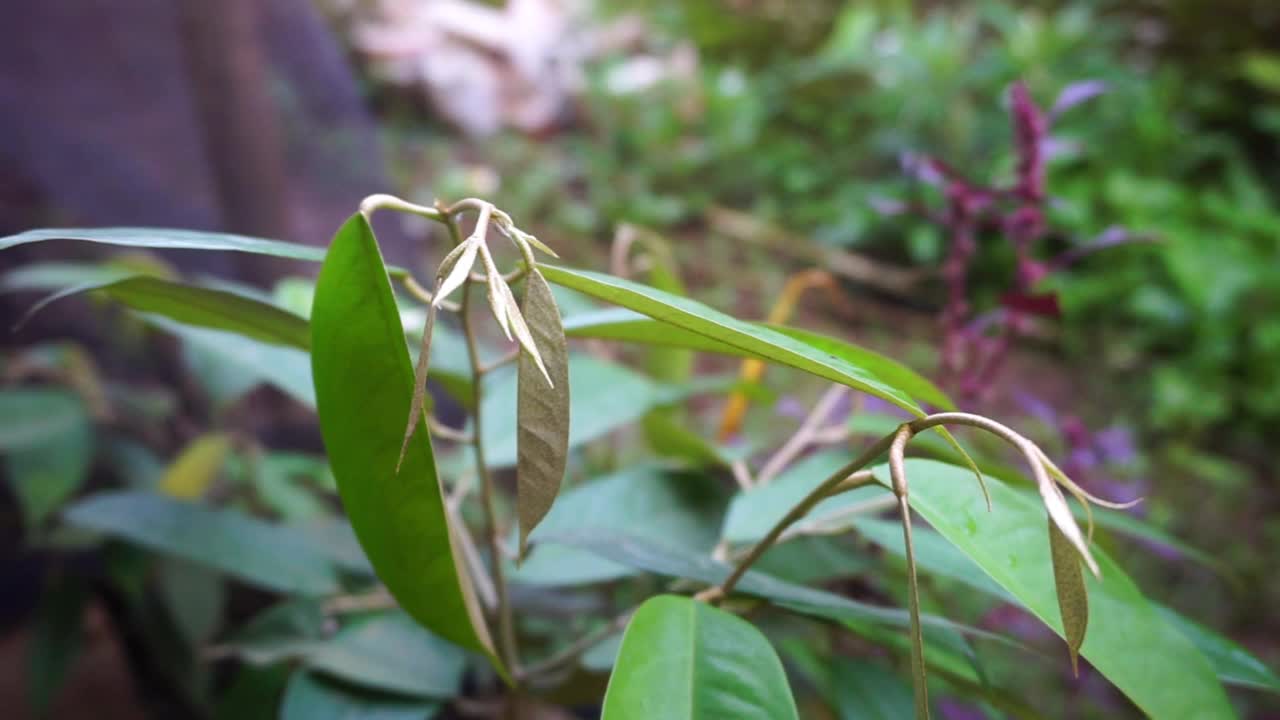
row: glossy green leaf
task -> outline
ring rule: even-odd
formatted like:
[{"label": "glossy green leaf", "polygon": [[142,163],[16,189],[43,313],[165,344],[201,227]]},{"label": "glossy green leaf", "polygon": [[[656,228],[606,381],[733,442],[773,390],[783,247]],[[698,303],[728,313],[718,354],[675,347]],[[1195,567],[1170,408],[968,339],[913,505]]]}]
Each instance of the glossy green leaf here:
[{"label": "glossy green leaf", "polygon": [[46,517],[76,492],[86,481],[93,454],[93,436],[90,421],[81,399],[71,392],[59,389],[24,389],[0,391],[0,451],[5,472],[22,511],[24,523],[29,531],[39,527]]},{"label": "glossy green leaf", "polygon": [[434,717],[440,708],[440,704],[429,700],[411,699],[363,690],[323,679],[308,671],[298,670],[293,673],[286,688],[278,717],[282,720],[421,720]]},{"label": "glossy green leaf", "polygon": [[1049,541],[1056,595],[1063,629],[1071,660],[1073,672],[1078,674],[1078,654],[1086,636],[1089,616],[1089,603],[1079,556],[1068,540],[1051,521],[1048,525]]},{"label": "glossy green leaf", "polygon": [[406,614],[396,611],[358,620],[344,628],[332,638],[308,647],[300,656],[304,665],[323,674],[370,689],[392,692],[413,697],[438,698],[453,697],[459,690],[466,661],[464,651],[425,630]]},{"label": "glossy green leaf", "polygon": [[869,660],[840,658],[834,662],[831,670],[830,683],[835,707],[841,720],[903,720],[914,716],[912,688],[901,676]]},{"label": "glossy green leaf", "polygon": [[322,434],[347,515],[374,569],[404,610],[430,630],[462,646],[493,656],[491,641],[460,559],[445,510],[429,435],[421,427],[409,445],[398,474],[395,469],[413,392],[413,375],[399,314],[379,249],[366,219],[357,213],[337,232],[318,278],[312,314],[312,365]]},{"label": "glossy green leaf", "polygon": [[[814,454],[794,464],[766,485],[738,493],[730,503],[721,537],[730,543],[747,543],[759,540],[799,502],[833,473],[846,465],[853,457],[845,450],[830,450]],[[840,517],[861,507],[886,509],[884,502],[891,498],[887,490],[877,485],[869,485],[828,498],[817,504],[802,524],[821,524],[824,518]]]},{"label": "glossy green leaf", "polygon": [[[1208,660],[1185,638],[1165,621],[1126,575],[1101,549],[1093,548],[1101,569],[1102,581],[1085,577],[1093,613],[1080,654],[1147,713],[1160,718],[1233,717],[1233,712]],[[1041,505],[999,482],[991,483],[993,510],[988,512],[981,495],[959,467],[928,460],[907,460],[911,506],[1042,621],[1063,635],[1052,576],[1050,548],[1044,532],[1045,516]]]},{"label": "glossy green leaf", "polygon": [[663,322],[646,328],[642,336],[657,337],[670,332],[668,326],[673,326],[735,348],[735,353],[759,358],[798,369],[879,397],[917,415],[923,413],[906,391],[883,380],[872,371],[850,360],[819,349],[769,328],[736,319],[698,302],[626,280],[603,274],[552,266],[541,266],[546,277],[551,281],[646,315]]},{"label": "glossy green leaf", "polygon": [[566,467],[570,430],[571,395],[567,345],[558,309],[549,286],[537,270],[533,268],[526,279],[523,314],[543,362],[541,369],[526,352],[519,357],[517,416],[518,427],[517,500],[520,539],[519,554],[525,556],[528,535],[546,515],[556,500]]},{"label": "glossy green leaf", "polygon": [[634,571],[627,565],[614,562],[586,551],[551,543],[536,544],[542,537],[594,528],[627,534],[659,543],[672,549],[701,554],[708,553],[715,543],[721,503],[716,486],[701,476],[664,470],[653,466],[637,466],[578,485],[563,494],[532,538],[535,545],[512,579],[518,582],[543,585],[575,585],[601,582],[628,576]]},{"label": "glossy green leaf", "polygon": [[[572,388],[569,411],[570,421],[568,447],[573,448],[602,437],[639,419],[652,407],[667,400],[662,393],[665,388],[622,366],[579,353],[570,354],[568,366],[568,383]],[[518,463],[517,378],[516,373],[505,373],[487,387],[482,412],[485,419],[483,430],[487,462],[494,467],[511,467]]]},{"label": "glossy green leaf", "polygon": [[1157,610],[1166,623],[1175,628],[1199,648],[1212,665],[1223,682],[1237,686],[1262,690],[1280,694],[1280,677],[1258,659],[1236,643],[1206,627],[1187,618],[1167,607],[1157,605]]},{"label": "glossy green leaf", "polygon": [[782,665],[768,640],[748,621],[686,597],[658,596],[641,605],[628,625],[604,701],[602,720],[709,720],[713,718],[780,720],[799,717]]},{"label": "glossy green leaf", "polygon": [[70,525],[110,535],[158,552],[175,556],[218,570],[247,583],[278,592],[316,595],[332,593],[340,589],[338,573],[333,560],[310,543],[306,535],[288,527],[270,524],[231,509],[213,509],[143,491],[112,491],[92,495],[74,504],[63,513],[63,520]]},{"label": "glossy green leaf", "polygon": [[887,356],[859,346],[844,340],[803,329],[768,323],[766,327],[800,341],[819,350],[841,358],[871,371],[882,380],[903,391],[917,401],[927,403],[941,410],[954,410],[955,406],[952,400],[932,382],[912,369]]},{"label": "glossy green leaf", "polygon": [[104,286],[100,290],[110,297],[138,311],[158,314],[183,324],[231,332],[269,344],[287,346],[307,350],[310,346],[310,331],[306,319],[268,303],[227,291],[149,277],[134,277]]}]

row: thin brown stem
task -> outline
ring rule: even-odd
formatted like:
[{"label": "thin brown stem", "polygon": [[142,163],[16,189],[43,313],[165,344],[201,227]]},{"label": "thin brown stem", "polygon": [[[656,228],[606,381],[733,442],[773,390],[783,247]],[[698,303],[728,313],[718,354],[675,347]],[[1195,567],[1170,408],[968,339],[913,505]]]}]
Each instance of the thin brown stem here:
[{"label": "thin brown stem", "polygon": [[[486,463],[483,441],[483,419],[482,415],[484,382],[479,381],[482,375],[480,358],[475,330],[469,312],[470,294],[470,279],[462,286],[461,317],[473,377],[472,390],[473,423],[472,443],[477,471],[480,481],[480,495],[485,520],[483,529],[490,551],[493,578],[497,597],[497,612],[499,629],[498,642],[501,657],[514,676],[518,677],[518,649],[514,626],[513,612],[505,576],[503,555],[493,498],[495,483]],[[451,217],[445,217],[451,237],[460,242],[458,230]]]},{"label": "thin brown stem", "polygon": [[478,371],[481,376],[492,372],[502,367],[515,362],[519,359],[520,353],[518,346],[502,356],[488,363],[482,365]]},{"label": "thin brown stem", "polygon": [[[698,594],[701,599],[728,596],[746,572],[768,549],[774,545],[786,529],[809,513],[818,503],[830,496],[831,492],[847,480],[853,482],[852,476],[887,450],[895,436],[889,435],[877,441],[854,460],[834,473],[820,484],[778,521],[764,538],[757,543],[739,563],[727,579],[709,592]],[[872,482],[874,478],[868,473],[856,484],[850,485],[847,489]]]},{"label": "thin brown stem", "polygon": [[[401,277],[402,284],[407,292],[416,299],[426,305],[431,305],[434,300],[434,296],[432,292],[428,290],[419,283],[410,275],[407,274]],[[436,305],[441,308],[455,313],[460,310],[460,306],[454,302],[446,300],[442,300]]]}]

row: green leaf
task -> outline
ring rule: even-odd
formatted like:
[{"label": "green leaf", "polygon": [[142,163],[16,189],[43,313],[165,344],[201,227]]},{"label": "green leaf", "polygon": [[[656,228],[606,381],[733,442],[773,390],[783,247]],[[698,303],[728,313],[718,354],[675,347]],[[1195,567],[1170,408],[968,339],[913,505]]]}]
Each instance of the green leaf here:
[{"label": "green leaf", "polygon": [[628,625],[604,701],[602,720],[669,720],[723,718],[773,720],[799,717],[782,665],[768,640],[747,621],[686,597],[658,596],[643,603]]},{"label": "green leaf", "polygon": [[555,300],[547,283],[536,269],[532,269],[526,279],[523,314],[542,357],[543,367],[539,367],[527,353],[522,352],[519,357],[517,416],[518,427],[517,504],[520,537],[519,556],[525,556],[528,535],[546,515],[557,498],[566,467],[570,429],[570,387],[567,344]]},{"label": "green leaf", "polygon": [[390,612],[354,622],[330,639],[310,646],[301,655],[302,662],[307,667],[332,677],[368,688],[421,698],[452,698],[459,690],[467,659],[460,648],[425,630],[404,612]]},{"label": "green leaf", "polygon": [[[1093,611],[1089,630],[1080,652],[1086,659],[1150,716],[1164,718],[1233,717],[1232,710],[1210,664],[1196,648],[1164,620],[1123,571],[1101,549],[1093,549],[1101,569],[1102,581],[1085,578]],[[1050,548],[1044,534],[1045,514],[1040,504],[998,481],[990,483],[994,509],[989,512],[979,492],[965,480],[966,470],[930,460],[907,460],[911,506],[1042,621],[1063,635],[1052,577]]]},{"label": "green leaf", "polygon": [[407,699],[381,693],[374,693],[324,680],[305,670],[298,670],[293,673],[286,688],[279,715],[280,720],[419,720],[434,717],[441,707],[434,701]]},{"label": "green leaf", "polygon": [[196,355],[206,360],[226,383],[233,374],[240,381],[230,384],[242,391],[262,383],[269,383],[307,407],[315,407],[316,401],[311,376],[310,358],[306,352],[295,348],[266,343],[231,332],[192,326],[176,322],[162,316],[147,314],[142,316],[146,322],[181,339],[189,349],[188,362]]},{"label": "green leaf", "polygon": [[955,410],[955,403],[932,382],[912,369],[884,355],[861,347],[847,341],[798,328],[775,324],[769,324],[765,326],[819,350],[841,358],[871,371],[882,380],[903,391],[917,401],[931,404],[942,410]]},{"label": "green leaf", "polygon": [[306,319],[268,303],[228,291],[169,281],[152,277],[135,277],[102,286],[100,290],[110,297],[138,311],[158,314],[183,324],[231,332],[266,343],[308,350],[310,346],[310,330]]},{"label": "green leaf", "polygon": [[162,228],[120,227],[114,228],[62,229],[40,229],[0,238],[0,251],[20,245],[51,240],[71,240],[141,248],[234,251],[317,262],[324,260],[324,252],[321,248],[241,235]]},{"label": "green leaf", "polygon": [[[958,582],[999,599],[1013,602],[1017,602],[1008,592],[994,582],[966,555],[935,531],[925,527],[915,527],[913,535],[913,540],[917,563],[922,571]],[[859,534],[897,557],[906,557],[902,531],[899,523],[866,516],[852,519],[852,525]]]},{"label": "green leaf", "polygon": [[258,613],[233,633],[227,642],[219,645],[218,650],[225,655],[238,658],[251,665],[268,665],[299,658],[311,648],[324,640],[329,622],[320,599],[302,597],[282,601]]},{"label": "green leaf", "polygon": [[[644,327],[638,338],[652,338],[661,345],[679,341],[661,337],[671,331],[667,326],[673,326],[735,349],[733,353],[762,359],[795,368],[876,396],[919,416],[924,414],[906,391],[883,380],[870,369],[861,366],[854,361],[817,348],[767,327],[739,320],[692,300],[608,275],[547,265],[540,268],[550,281],[649,316],[662,323]],[[707,349],[708,343],[701,343],[690,349]]]},{"label": "green leaf", "polygon": [[[588,355],[573,353],[568,359],[568,385],[573,388],[570,398],[568,447],[573,448],[604,436],[639,419],[649,409],[665,400],[661,393],[665,388],[620,365],[600,360]],[[484,418],[483,431],[487,462],[493,467],[510,467],[518,463],[518,415],[517,410],[518,382],[516,373],[507,373],[498,377],[491,386],[487,386],[482,412]]]},{"label": "green leaf", "polygon": [[1056,595],[1065,638],[1068,646],[1073,672],[1078,676],[1078,654],[1086,636],[1089,616],[1088,596],[1078,553],[1053,522],[1048,522],[1049,540]]},{"label": "green leaf", "polygon": [[347,515],[374,569],[401,606],[422,625],[461,646],[486,653],[495,662],[491,641],[461,561],[445,510],[429,435],[421,428],[409,445],[398,475],[395,468],[413,392],[413,375],[399,314],[379,249],[366,219],[357,213],[337,232],[319,276],[312,314],[312,366],[322,434]]},{"label": "green leaf", "polygon": [[49,389],[16,389],[0,392],[0,445],[5,471],[22,511],[24,523],[29,532],[35,529],[55,510],[82,486],[87,477],[93,454],[93,436],[90,421],[81,399],[69,391]]},{"label": "green leaf", "polygon": [[[847,464],[852,458],[847,450],[830,450],[814,454],[792,465],[768,484],[737,494],[730,503],[721,535],[724,540],[733,543],[753,542],[763,538],[786,513],[832,474]],[[824,500],[815,506],[802,524],[816,524],[827,518],[872,504],[883,510],[888,508],[880,502],[890,500],[890,494],[881,486],[867,485]]]},{"label": "green leaf", "polygon": [[832,668],[830,686],[832,690],[834,704],[841,720],[901,720],[914,716],[913,696],[911,687],[898,675],[884,668],[880,664],[864,660],[837,658]]},{"label": "green leaf", "polygon": [[[590,529],[609,530],[661,543],[666,547],[689,552],[708,553],[716,542],[715,530],[719,523],[721,501],[716,487],[702,476],[669,471],[653,466],[638,466],[584,483],[565,492],[532,537],[534,542],[556,534]],[[589,552],[552,543],[534,545],[523,563],[512,575],[513,580],[529,584],[552,585],[575,585],[602,582],[632,575],[630,567],[597,556]]]},{"label": "green leaf", "polygon": [[1167,607],[1157,606],[1158,612],[1165,621],[1180,632],[1200,649],[1208,659],[1221,679],[1228,684],[1267,691],[1280,694],[1280,677],[1250,653],[1236,643],[1206,627],[1195,622]]},{"label": "green leaf", "polygon": [[143,491],[112,491],[92,495],[70,506],[63,514],[64,521],[70,525],[99,532],[137,544],[154,551],[179,557],[220,571],[252,585],[279,592],[318,595],[336,592],[340,587],[334,561],[309,542],[306,535],[290,528],[266,523],[230,509],[212,509]]}]

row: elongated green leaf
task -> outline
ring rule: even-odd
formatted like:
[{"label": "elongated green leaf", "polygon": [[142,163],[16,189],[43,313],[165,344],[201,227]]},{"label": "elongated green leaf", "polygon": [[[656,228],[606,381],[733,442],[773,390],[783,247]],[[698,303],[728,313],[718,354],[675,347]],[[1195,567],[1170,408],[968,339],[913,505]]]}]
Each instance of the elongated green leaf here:
[{"label": "elongated green leaf", "polygon": [[109,296],[139,311],[159,314],[184,324],[231,332],[267,343],[308,350],[310,346],[310,331],[306,319],[278,307],[231,292],[185,284],[149,277],[134,277],[105,286],[101,289]]},{"label": "elongated green leaf", "polygon": [[1051,521],[1048,525],[1049,541],[1056,594],[1065,638],[1068,646],[1073,672],[1078,674],[1078,652],[1086,636],[1089,614],[1088,596],[1078,554],[1058,528]]},{"label": "elongated green leaf", "polygon": [[844,340],[803,329],[777,324],[768,324],[764,326],[794,339],[799,340],[816,349],[844,359],[869,370],[885,382],[903,391],[917,401],[931,404],[941,410],[954,410],[955,406],[953,401],[931,381],[910,368],[889,357]]},{"label": "elongated green leaf", "polygon": [[413,375],[400,318],[379,249],[366,219],[357,213],[337,232],[318,278],[312,314],[312,365],[322,434],[347,515],[377,574],[409,615],[429,629],[461,646],[493,655],[491,640],[471,591],[470,580],[461,564],[446,514],[429,436],[422,428],[411,441],[397,475],[397,458],[413,392]]},{"label": "elongated green leaf", "polygon": [[[1093,616],[1080,653],[1149,715],[1162,718],[1233,717],[1233,712],[1208,660],[1174,628],[1169,626],[1123,571],[1101,549],[1093,549],[1101,569],[1102,581],[1086,578]],[[989,513],[979,492],[965,480],[966,470],[930,460],[907,460],[913,508],[1041,620],[1063,635],[1052,577],[1050,548],[1044,534],[1045,512],[1039,504],[1000,482],[990,483],[994,508]]]},{"label": "elongated green leaf", "polygon": [[430,700],[419,700],[372,692],[325,680],[306,670],[298,670],[293,673],[286,688],[279,715],[280,720],[422,720],[434,717],[441,707],[438,703]]},{"label": "elongated green leaf", "polygon": [[1204,653],[1221,679],[1228,684],[1262,690],[1280,694],[1280,677],[1242,647],[1225,637],[1181,615],[1168,607],[1157,606],[1158,612],[1165,621],[1184,635]]},{"label": "elongated green leaf", "polygon": [[766,638],[746,620],[684,597],[658,596],[643,604],[629,622],[605,698],[602,720],[707,720],[711,718],[734,718],[738,720],[782,720],[799,717],[780,661]]},{"label": "elongated green leaf", "polygon": [[567,345],[556,303],[549,286],[537,270],[533,268],[526,279],[523,313],[543,361],[543,368],[539,367],[527,353],[521,353],[519,361],[517,414],[518,426],[517,504],[520,538],[520,557],[525,555],[528,535],[548,513],[558,495],[567,460],[570,429],[570,386]]},{"label": "elongated green leaf", "polygon": [[[1209,660],[1221,681],[1227,684],[1262,689],[1280,693],[1280,680],[1260,661],[1238,645],[1165,607],[1156,606],[1166,622],[1180,630]],[[996,584],[966,555],[936,532],[923,528],[915,528],[916,561],[924,572],[956,581],[993,597],[1011,602],[1018,602],[1007,590]],[[903,552],[901,531],[897,524],[874,518],[855,519],[854,524],[859,533],[896,555],[901,556]]]},{"label": "elongated green leaf", "polygon": [[467,659],[460,648],[424,630],[403,612],[391,612],[358,621],[344,628],[331,639],[310,646],[301,656],[304,665],[323,674],[370,689],[423,698],[446,698],[454,696],[459,690]]},{"label": "elongated green leaf", "polygon": [[319,248],[254,237],[233,234],[162,228],[132,227],[111,228],[53,229],[34,230],[0,238],[0,251],[23,244],[55,240],[71,240],[140,248],[234,251],[317,262],[324,260],[324,251]]},{"label": "elongated green leaf", "polygon": [[74,526],[107,534],[161,553],[172,555],[215,569],[251,584],[278,592],[316,595],[332,593],[339,589],[338,572],[332,559],[311,544],[306,535],[287,527],[270,524],[229,509],[216,510],[142,491],[112,491],[90,496],[68,508],[63,514],[64,521]]},{"label": "elongated green leaf", "polygon": [[[746,354],[798,369],[879,397],[917,415],[923,413],[906,391],[883,380],[872,371],[850,360],[815,348],[805,343],[766,327],[739,320],[695,301],[608,275],[553,266],[540,266],[548,280],[644,314],[662,322],[706,337],[737,349],[737,354]],[[656,325],[645,331],[649,336],[669,332],[662,325]]]},{"label": "elongated green leaf", "polygon": [[[591,528],[627,534],[659,543],[675,550],[701,554],[708,553],[715,543],[721,503],[716,487],[705,478],[694,474],[670,472],[654,466],[637,466],[575,486],[560,497],[532,539]],[[567,547],[554,543],[535,544],[522,566],[511,575],[518,582],[543,585],[578,585],[612,580],[633,574],[629,565],[613,562],[582,549]]]},{"label": "elongated green leaf", "polygon": [[50,514],[75,493],[85,483],[93,455],[94,442],[90,421],[82,401],[70,391],[47,389],[15,389],[0,393],[0,458],[22,512],[24,524],[29,532],[36,530]]}]

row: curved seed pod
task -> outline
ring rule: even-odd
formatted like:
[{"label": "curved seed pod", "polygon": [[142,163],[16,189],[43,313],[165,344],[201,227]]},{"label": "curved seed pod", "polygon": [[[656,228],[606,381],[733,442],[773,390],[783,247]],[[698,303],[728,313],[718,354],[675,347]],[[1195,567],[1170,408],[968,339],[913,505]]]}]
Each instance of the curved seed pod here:
[{"label": "curved seed pod", "polygon": [[[522,332],[542,355],[522,353],[519,360],[517,415],[518,428],[517,501],[521,559],[525,555],[528,535],[545,516],[557,497],[564,473],[567,458],[570,420],[570,392],[568,372],[568,350],[559,312],[549,286],[535,268],[527,277],[524,296],[524,317],[529,322]],[[518,327],[523,327],[525,320],[521,319]]]}]

